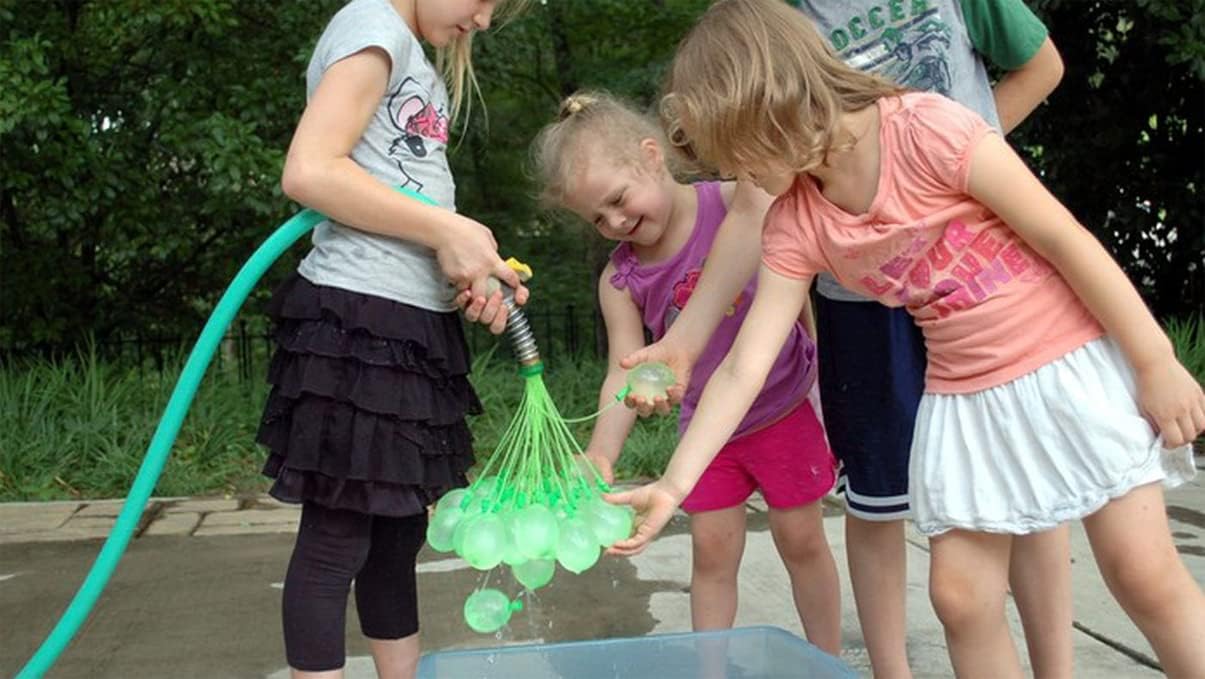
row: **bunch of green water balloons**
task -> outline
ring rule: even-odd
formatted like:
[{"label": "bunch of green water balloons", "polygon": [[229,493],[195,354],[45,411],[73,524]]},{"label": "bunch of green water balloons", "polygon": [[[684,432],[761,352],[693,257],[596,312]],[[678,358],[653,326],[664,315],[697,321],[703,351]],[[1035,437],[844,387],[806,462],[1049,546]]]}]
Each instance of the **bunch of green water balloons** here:
[{"label": "bunch of green water balloons", "polygon": [[[578,420],[564,420],[544,386],[541,363],[519,368],[525,379],[525,392],[517,413],[481,474],[469,488],[453,490],[441,498],[428,525],[427,541],[435,551],[456,553],[475,569],[489,571],[501,565],[509,568],[515,578],[529,592],[549,584],[558,564],[578,575],[596,564],[604,548],[631,536],[633,517],[631,508],[609,504],[600,495],[611,490],[592,465],[580,463],[582,450],[566,424],[596,417],[598,413]],[[505,625],[522,604],[495,589],[479,589],[465,600],[464,615],[467,624],[478,633],[491,633]],[[650,395],[673,384],[673,372],[640,366],[629,373],[628,385],[617,401],[629,390]],[[658,381],[650,388],[650,379]]]}]

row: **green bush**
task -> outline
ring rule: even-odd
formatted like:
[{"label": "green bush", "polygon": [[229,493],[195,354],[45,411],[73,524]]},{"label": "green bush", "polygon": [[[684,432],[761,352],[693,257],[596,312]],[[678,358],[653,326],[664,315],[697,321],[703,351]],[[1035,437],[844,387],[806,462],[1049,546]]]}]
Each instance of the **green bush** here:
[{"label": "green bush", "polygon": [[[0,481],[0,501],[14,501],[124,497],[132,483],[178,376],[178,370],[118,365],[87,352],[66,360],[0,364]],[[235,494],[265,491],[270,482],[259,474],[265,452],[253,442],[267,389],[261,378],[241,379],[233,361],[211,367],[194,400],[155,491],[160,496]],[[470,421],[479,455],[483,460],[497,443],[517,407],[523,388],[512,360],[486,352],[475,364],[473,379],[486,411]],[[600,360],[554,362],[544,377],[564,417],[580,417],[596,410],[597,389],[606,368]],[[656,418],[637,426],[618,469],[620,475],[651,476],[659,473],[674,446],[674,418]],[[588,441],[590,424],[574,425],[580,443]],[[165,364],[179,367],[184,362],[182,353]]]}]

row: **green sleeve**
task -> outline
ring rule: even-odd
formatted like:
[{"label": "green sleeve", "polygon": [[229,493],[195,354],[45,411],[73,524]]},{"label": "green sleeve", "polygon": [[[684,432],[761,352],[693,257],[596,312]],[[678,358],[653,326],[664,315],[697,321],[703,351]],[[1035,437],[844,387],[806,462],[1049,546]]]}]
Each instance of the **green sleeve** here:
[{"label": "green sleeve", "polygon": [[1046,27],[1022,0],[959,0],[968,32],[975,49],[985,56],[995,65],[1006,70],[1014,70],[1021,67],[1033,57],[1044,42],[1048,34]]}]

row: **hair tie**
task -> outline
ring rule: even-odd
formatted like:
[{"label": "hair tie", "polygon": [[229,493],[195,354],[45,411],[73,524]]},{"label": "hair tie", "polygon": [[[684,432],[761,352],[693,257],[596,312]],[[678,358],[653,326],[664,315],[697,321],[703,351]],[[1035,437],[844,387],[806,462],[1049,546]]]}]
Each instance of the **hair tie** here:
[{"label": "hair tie", "polygon": [[564,120],[570,117],[578,114],[588,106],[592,105],[595,101],[595,98],[582,94],[574,94],[566,98],[561,107],[558,118],[560,120]]}]

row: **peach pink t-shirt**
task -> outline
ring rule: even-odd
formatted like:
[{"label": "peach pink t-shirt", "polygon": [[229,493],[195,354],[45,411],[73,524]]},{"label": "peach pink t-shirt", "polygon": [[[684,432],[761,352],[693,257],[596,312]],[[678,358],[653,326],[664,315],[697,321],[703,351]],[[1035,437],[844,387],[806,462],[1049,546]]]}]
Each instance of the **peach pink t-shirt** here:
[{"label": "peach pink t-shirt", "polygon": [[867,213],[852,215],[828,201],[813,178],[804,174],[769,210],[763,235],[763,261],[772,271],[793,278],[803,278],[829,270],[843,286],[893,307],[905,306],[924,333],[928,355],[926,391],[938,393],[969,393],[997,386],[1029,373],[1103,334],[1103,329],[1062,278],[996,215],[967,193],[971,155],[978,142],[995,131],[974,112],[937,94],[910,93],[880,99],[880,173],[876,194]]}]

